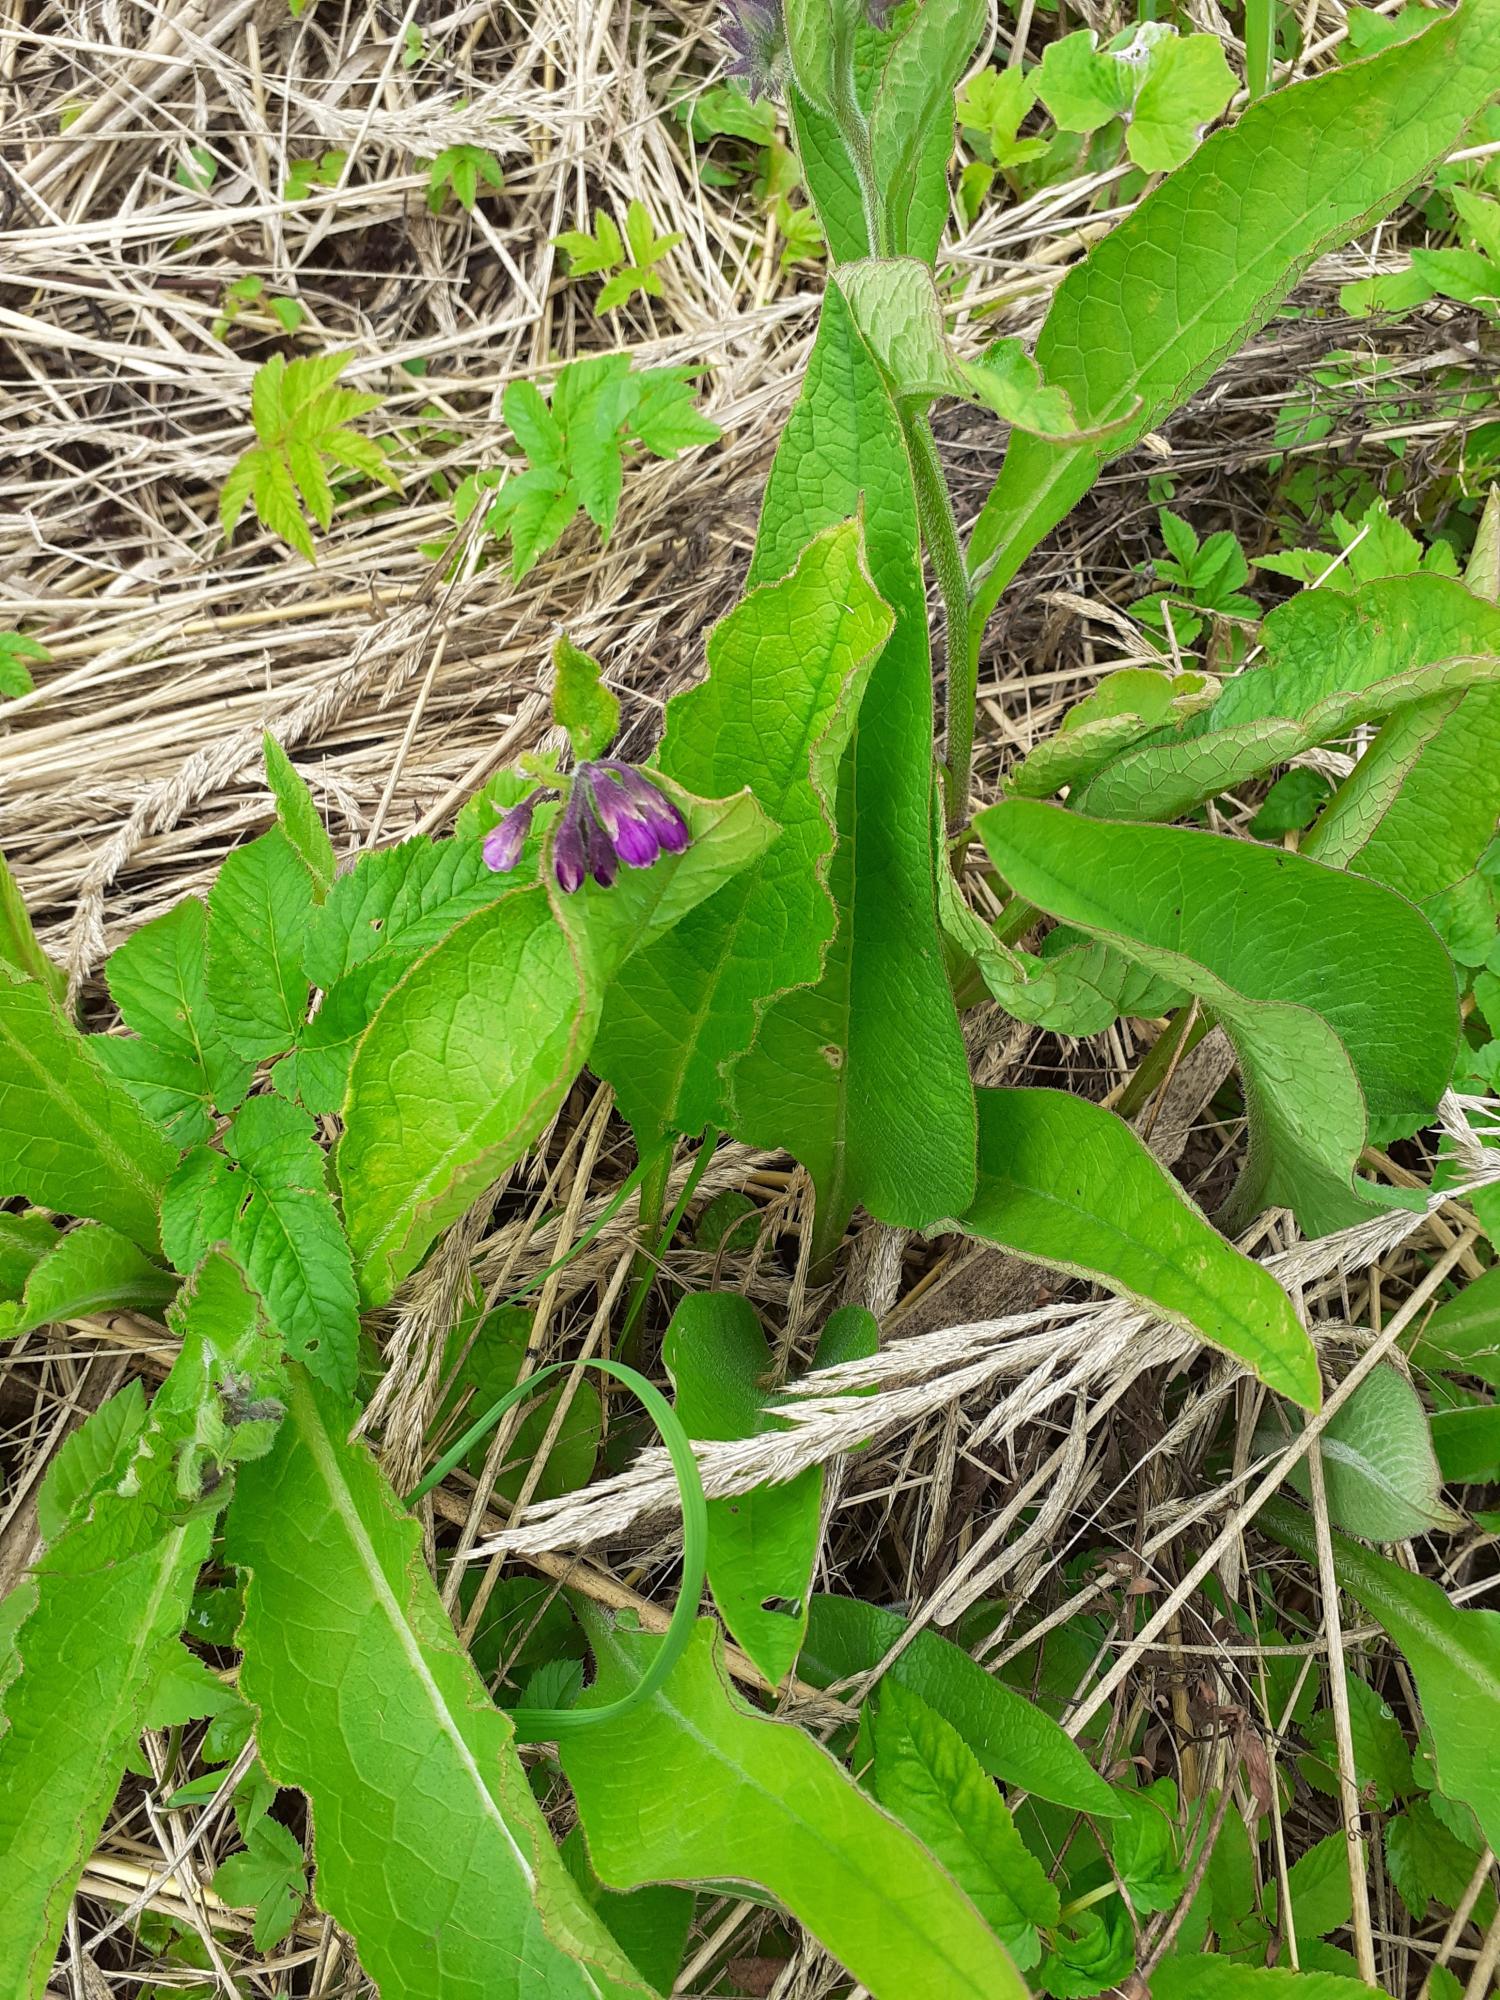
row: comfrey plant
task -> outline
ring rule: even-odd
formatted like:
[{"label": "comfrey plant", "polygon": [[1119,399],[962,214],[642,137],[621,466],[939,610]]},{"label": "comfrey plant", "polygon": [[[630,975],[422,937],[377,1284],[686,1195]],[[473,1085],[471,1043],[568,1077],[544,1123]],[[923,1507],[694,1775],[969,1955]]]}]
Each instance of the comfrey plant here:
[{"label": "comfrey plant", "polygon": [[[1440,162],[1500,85],[1500,0],[1468,0],[1377,55],[1260,99],[1153,190],[1065,276],[1032,354],[1008,340],[969,355],[951,340],[934,271],[949,213],[955,96],[987,29],[984,1],[739,0],[728,37],[749,82],[782,93],[833,263],[806,378],[775,458],[744,598],[707,637],[704,676],[673,700],[649,765],[612,756],[620,716],[595,664],[564,640],[555,658],[555,715],[572,748],[488,785],[445,838],[417,838],[339,866],[303,781],[268,740],[275,825],[228,856],[205,903],[189,897],[130,936],[107,964],[118,1029],[83,1034],[6,878],[0,939],[0,1260],[9,1332],[112,1308],[164,1316],[170,1371],[150,1402],[132,1381],[58,1451],[37,1502],[44,1552],[0,1614],[0,1992],[42,1994],[76,1886],[143,1731],[211,1719],[194,1796],[231,1799],[247,1849],[220,1870],[223,1897],[268,1882],[257,1937],[293,1920],[303,1891],[299,1842],[278,1787],[306,1795],[318,1906],[345,1927],[384,2000],[529,2000],[673,1990],[699,1886],[735,1883],[801,1922],[876,2000],[1006,2000],[1103,1992],[1332,1999],[1327,1972],[1266,1970],[1287,1928],[1251,1930],[1230,1859],[1207,1876],[1167,1780],[1137,1788],[1127,1747],[1108,1783],[1048,1712],[937,1635],[854,1599],[814,1598],[822,1471],[705,1506],[688,1437],[734,1439],[779,1426],[762,1388],[772,1356],[749,1302],[726,1292],[690,1296],[665,1332],[660,1385],[610,1360],[665,1435],[684,1495],[681,1597],[663,1636],[581,1582],[521,1707],[497,1707],[434,1589],[411,1512],[552,1369],[521,1373],[528,1325],[519,1294],[497,1316],[503,1394],[403,1497],[352,1433],[373,1374],[376,1315],[547,1130],[587,1066],[634,1129],[643,1238],[656,1238],[673,1149],[723,1133],[799,1161],[815,1192],[814,1267],[832,1273],[853,1211],[913,1230],[957,1230],[1113,1289],[1233,1358],[1289,1406],[1319,1407],[1320,1365],[1288,1295],[1231,1237],[1271,1207],[1315,1237],[1422,1197],[1368,1176],[1367,1147],[1419,1132],[1462,1064],[1459,961],[1477,1036],[1496,928],[1489,850],[1500,802],[1500,608],[1450,574],[1362,572],[1284,603],[1232,678],[1139,669],[1108,678],[977,812],[971,793],[977,663],[987,617],[1024,561],[1112,458],[1141,441],[1271,314],[1312,260],[1371,225]],[[974,1086],[960,1016],[979,1002],[1068,1036],[1167,1013],[1147,1083],[1210,1024],[1231,1044],[1249,1133],[1238,1183],[1210,1222],[1117,1114],[1061,1090]],[[1500,1843],[1493,1634],[1434,1585],[1340,1537],[1344,1584],[1405,1650],[1426,1725],[1422,1789],[1477,1854]],[[1177,822],[1357,726],[1372,738],[1294,853]],[[990,410],[1004,463],[965,545],[928,419],[947,396]],[[895,1649],[903,1661],[830,1748],[764,1706],[788,1678],[856,1686]],[[558,1851],[516,1741],[554,1743],[581,1828]],[[823,1328],[818,1367],[872,1353],[874,1322],[846,1306]],[[588,1479],[596,1440],[558,1419],[546,1469]],[[1307,1515],[1279,1501],[1262,1522],[1298,1550],[1313,1547]],[[969,859],[984,855],[999,917],[968,901]],[[1214,1966],[1197,1954],[1209,1929],[1246,1945]],[[927,582],[942,608],[934,673]]]}]

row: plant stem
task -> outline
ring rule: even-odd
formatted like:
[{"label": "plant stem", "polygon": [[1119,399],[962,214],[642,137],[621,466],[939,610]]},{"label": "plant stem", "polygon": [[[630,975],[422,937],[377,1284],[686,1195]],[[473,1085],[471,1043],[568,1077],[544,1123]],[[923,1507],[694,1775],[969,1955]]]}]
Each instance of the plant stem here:
[{"label": "plant stem", "polygon": [[1275,0],[1245,0],[1245,35],[1247,90],[1251,102],[1270,93],[1273,87],[1273,74],[1275,27],[1274,22]]},{"label": "plant stem", "polygon": [[1177,1011],[1142,1060],[1114,1106],[1119,1116],[1129,1119],[1144,1107],[1174,1064],[1191,1051],[1212,1030],[1213,1020],[1200,1009],[1195,1013],[1195,1003],[1190,1003]]},{"label": "plant stem", "polygon": [[904,413],[902,423],[912,464],[922,538],[937,578],[944,611],[944,651],[946,682],[946,743],[945,801],[948,827],[955,831],[966,818],[973,749],[977,671],[968,643],[970,605],[968,579],[956,521],[927,418]]}]

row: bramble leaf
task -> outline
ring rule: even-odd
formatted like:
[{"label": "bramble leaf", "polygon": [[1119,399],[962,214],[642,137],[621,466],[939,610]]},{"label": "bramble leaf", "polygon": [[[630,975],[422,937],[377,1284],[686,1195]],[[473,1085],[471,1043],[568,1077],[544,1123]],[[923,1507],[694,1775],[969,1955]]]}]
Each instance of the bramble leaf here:
[{"label": "bramble leaf", "polygon": [[0,853],[0,962],[23,977],[34,979],[47,988],[60,1002],[65,998],[66,980],[61,969],[44,952],[37,938],[18,885],[4,857]]},{"label": "bramble leaf", "polygon": [[241,1100],[254,1069],[251,1059],[236,1054],[223,1039],[209,997],[206,965],[208,913],[202,900],[189,896],[133,932],[110,956],[105,969],[112,998],[138,1041],[107,1038],[96,1052],[180,1142],[191,1144],[208,1137],[213,1109],[229,1111]]},{"label": "bramble leaf", "polygon": [[313,879],[284,831],[279,826],[228,854],[209,893],[207,941],[207,996],[221,1037],[236,1054],[251,1061],[277,1055],[293,1046],[307,1010],[310,984],[301,971],[301,955],[316,895]]},{"label": "bramble leaf", "polygon": [[312,562],[316,556],[303,508],[325,532],[331,525],[336,501],[329,477],[329,467],[347,466],[399,492],[401,483],[386,465],[383,446],[348,429],[352,419],[378,406],[380,397],[335,386],[349,354],[313,355],[290,361],[278,352],[259,367],[252,383],[252,417],[258,442],[241,455],[227,477],[220,499],[220,525],[227,541],[247,501],[253,501],[258,519]]},{"label": "bramble leaf", "polygon": [[316,901],[321,902],[326,896],[336,875],[337,863],[328,833],[306,784],[275,737],[267,732],[264,738],[264,753],[268,783],[276,799],[279,823],[293,849],[313,880]]}]

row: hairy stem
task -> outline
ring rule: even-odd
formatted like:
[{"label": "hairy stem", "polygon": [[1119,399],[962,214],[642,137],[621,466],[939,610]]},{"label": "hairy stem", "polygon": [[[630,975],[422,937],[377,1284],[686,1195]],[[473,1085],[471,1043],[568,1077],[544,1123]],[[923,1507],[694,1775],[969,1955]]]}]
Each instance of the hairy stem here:
[{"label": "hairy stem", "polygon": [[922,539],[936,574],[944,612],[944,657],[946,681],[946,755],[945,788],[946,818],[951,832],[966,819],[973,750],[977,661],[968,644],[970,602],[965,563],[949,494],[927,418],[904,414],[902,421],[912,465]]}]

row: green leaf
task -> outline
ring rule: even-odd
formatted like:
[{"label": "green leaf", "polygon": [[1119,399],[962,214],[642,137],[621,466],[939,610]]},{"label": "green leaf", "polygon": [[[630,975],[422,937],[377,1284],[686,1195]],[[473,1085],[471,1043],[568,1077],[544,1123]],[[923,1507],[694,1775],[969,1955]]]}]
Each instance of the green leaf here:
[{"label": "green leaf", "polygon": [[1138,81],[1135,62],[1121,61],[1117,55],[1098,49],[1096,32],[1083,29],[1048,43],[1035,78],[1037,93],[1061,130],[1083,133],[1093,132],[1124,113],[1133,101]]},{"label": "green leaf", "polygon": [[[1368,1375],[1335,1414],[1320,1437],[1329,1516],[1337,1527],[1371,1542],[1394,1543],[1434,1530],[1452,1530],[1461,1520],[1440,1498],[1441,1479],[1426,1415],[1419,1397],[1399,1369],[1383,1365]],[[1303,1460],[1288,1473],[1288,1483],[1305,1499],[1310,1498],[1310,1476]],[[1285,1438],[1268,1427],[1259,1440],[1268,1452],[1284,1447]]]},{"label": "green leaf", "polygon": [[678,1976],[693,1920],[696,1899],[691,1892],[669,1885],[649,1885],[628,1894],[618,1894],[605,1887],[592,1870],[581,1827],[576,1824],[562,1843],[561,1855],[585,1900],[650,1986],[664,1994],[670,1992]]},{"label": "green leaf", "polygon": [[747,785],[781,830],[764,857],[649,949],[635,954],[610,992],[592,1061],[597,1073],[614,1084],[622,1111],[639,1132],[674,1127],[692,1134],[726,1119],[724,1072],[752,1040],[757,1019],[775,995],[818,978],[838,918],[828,885],[837,776],[879,648],[891,629],[891,617],[868,580],[857,521],[826,530],[808,545],[789,576],[754,590],[709,635],[707,680],[669,701],[659,767],[676,782],[708,796]]},{"label": "green leaf", "polygon": [[132,1379],[68,1436],[49,1465],[38,1493],[37,1516],[39,1529],[46,1543],[55,1542],[87,1501],[99,1492],[113,1471],[124,1466],[148,1418],[140,1379]]},{"label": "green leaf", "polygon": [[33,692],[35,684],[26,661],[48,662],[53,655],[43,643],[18,631],[0,631],[0,699],[15,699]]},{"label": "green leaf", "polygon": [[787,1148],[810,1169],[824,1214],[836,1217],[860,1201],[881,1220],[918,1227],[963,1210],[972,1197],[975,1135],[968,1065],[946,975],[937,917],[934,856],[931,668],[911,471],[900,425],[837,288],[827,292],[808,376],[773,465],[751,577],[755,584],[786,574],[814,535],[857,512],[863,496],[870,577],[897,620],[868,684],[857,728],[841,769],[837,814],[840,837],[827,884],[844,916],[817,985],[794,991],[762,1015],[755,1045],[735,1068],[732,1086],[733,1130],[751,1144]]},{"label": "green leaf", "polygon": [[0,1196],[22,1195],[35,1204],[109,1224],[148,1250],[158,1250],[160,1196],[177,1158],[176,1149],[140,1109],[132,1095],[95,1062],[90,1042],[72,1026],[47,988],[35,981],[16,981],[0,966]]},{"label": "green leaf", "polygon": [[[816,1465],[785,1481],[707,1502],[709,1527],[708,1576],[714,1600],[730,1631],[773,1687],[779,1686],[794,1665],[806,1631],[808,1599],[818,1549],[823,1476]],[[677,1307],[663,1341],[662,1360],[674,1384],[676,1412],[694,1440],[748,1438],[781,1427],[765,1406],[773,1357],[752,1304],[738,1293],[689,1293]]]},{"label": "green leaf", "polygon": [[1488,1403],[1477,1406],[1438,1410],[1430,1420],[1431,1439],[1443,1482],[1457,1484],[1488,1484],[1500,1480],[1500,1408]]},{"label": "green leaf", "polygon": [[1432,1312],[1409,1356],[1413,1368],[1477,1377],[1493,1388],[1500,1388],[1500,1266],[1493,1266]]},{"label": "green leaf", "polygon": [[988,24],[986,0],[949,0],[949,4],[919,6],[894,40],[870,109],[869,130],[874,179],[880,194],[890,249],[900,255],[915,247],[909,240],[908,220],[915,208],[927,157],[940,134],[947,153],[952,151],[955,113],[954,93]]},{"label": "green leaf", "polygon": [[181,1270],[191,1269],[214,1242],[227,1242],[265,1303],[268,1316],[291,1354],[333,1387],[352,1389],[358,1358],[358,1305],[351,1255],[328,1192],[326,1163],[311,1116],[278,1096],[252,1097],[226,1133],[224,1154],[201,1148],[186,1157],[167,1189],[163,1211],[163,1237],[169,1254]]},{"label": "green leaf", "polygon": [[833,114],[841,94],[844,74],[850,67],[856,26],[863,11],[862,0],[784,0],[783,9],[787,49],[795,85],[810,103],[825,114]]},{"label": "green leaf", "polygon": [[[1381,579],[1350,593],[1309,590],[1271,613],[1264,626],[1265,662],[1231,678],[1207,711],[1190,717],[1176,736],[1126,750],[1096,776],[1076,804],[1095,817],[1169,819],[1307,749],[1410,704],[1458,694],[1475,682],[1500,678],[1500,612],[1448,577],[1423,574]],[[1323,852],[1325,834],[1309,850]]]},{"label": "green leaf", "polygon": [[1248,1362],[1269,1386],[1312,1409],[1321,1401],[1316,1354],[1289,1300],[1270,1274],[1223,1239],[1125,1123],[1103,1108],[1062,1090],[993,1089],[979,1091],[979,1178],[975,1202],[957,1223],[965,1232],[1044,1263],[1096,1280]]},{"label": "green leaf", "polygon": [[308,1006],[309,984],[300,968],[303,943],[315,899],[314,881],[284,831],[278,827],[228,854],[210,891],[207,942],[207,994],[221,1036],[235,1053],[252,1061],[276,1055],[293,1046]]},{"label": "green leaf", "polygon": [[0,962],[24,977],[36,980],[51,991],[61,1003],[65,997],[66,980],[61,970],[43,951],[33,929],[20,889],[4,857],[0,853]]},{"label": "green leaf", "polygon": [[1241,1964],[1222,1957],[1195,1956],[1165,1959],[1152,1973],[1152,2000],[1350,2000],[1351,1988],[1348,1979],[1319,1972],[1299,1972]]},{"label": "green leaf", "polygon": [[[533,1326],[533,1314],[521,1308],[499,1308],[482,1316],[478,1289],[462,1309],[444,1352],[443,1379],[454,1383],[433,1419],[433,1433],[443,1438],[462,1428],[495,1403],[520,1380]],[[534,1497],[542,1501],[583,1486],[593,1471],[601,1434],[601,1404],[594,1383],[586,1377],[576,1385],[554,1443],[536,1478]],[[517,1427],[507,1460],[499,1467],[493,1491],[513,1505],[547,1435],[563,1392],[561,1388],[530,1400]],[[463,1462],[477,1480],[483,1470],[491,1441],[488,1435],[476,1443]]]},{"label": "green leaf", "polygon": [[[1324,1837],[1301,1855],[1288,1871],[1286,1916],[1301,1946],[1349,1924],[1352,1911],[1352,1892],[1349,1868],[1349,1843],[1344,1833],[1340,1832]],[[1272,1910],[1281,1918],[1279,1894],[1273,1894]]]},{"label": "green leaf", "polygon": [[[658,1694],[621,1724],[568,1736],[559,1748],[577,1799],[593,1865],[603,1880],[621,1888],[655,1880],[735,1880],[762,1887],[786,1906],[877,2000],[974,2000],[1024,2000],[1026,1990],[1008,1957],[953,1882],[912,1836],[872,1804],[821,1746],[794,1726],[772,1720],[741,1704],[724,1679],[717,1627],[701,1620],[690,1648]],[[584,1613],[600,1672],[593,1699],[605,1699],[633,1680],[660,1641],[613,1627],[590,1610]],[[694,1811],[641,1814],[640,1800],[645,1790],[667,1800],[693,1799]]]},{"label": "green leaf", "polygon": [[1117,1787],[1117,1796],[1126,1815],[1109,1826],[1108,1835],[1116,1873],[1134,1909],[1141,1916],[1173,1908],[1183,1893],[1187,1874],[1179,1860],[1176,1818],[1178,1807],[1176,1785],[1169,1779],[1161,1779],[1139,1791],[1126,1786]]},{"label": "green leaf", "polygon": [[[1114,1789],[1097,1776],[1078,1747],[1048,1715],[981,1668],[960,1648],[928,1628],[902,1649],[884,1677],[915,1693],[957,1730],[988,1774],[1058,1805],[1106,1819],[1122,1813]],[[904,1636],[907,1621],[899,1614],[854,1599],[816,1595],[810,1605],[808,1634],[800,1661],[800,1675],[818,1687],[870,1672]]]},{"label": "green leaf", "polygon": [[[208,996],[206,963],[208,912],[197,897],[186,897],[161,916],[139,927],[109,957],[105,970],[111,994],[124,1020],[146,1047],[167,1059],[182,1091],[197,1095],[197,1116],[179,1121],[178,1135],[188,1142],[204,1137],[211,1126],[210,1107],[228,1111],[241,1100],[254,1069],[251,1060],[235,1054],[224,1040]],[[118,1064],[121,1050],[106,1043],[106,1060]]]},{"label": "green leaf", "polygon": [[0,1210],[0,1300],[13,1301],[21,1297],[31,1272],[60,1241],[59,1232],[49,1215],[31,1212],[20,1214],[7,1210]]},{"label": "green leaf", "polygon": [[[1492,1847],[1500,1833],[1500,1739],[1492,1726],[1500,1696],[1500,1612],[1455,1609],[1438,1583],[1412,1573],[1336,1533],[1333,1547],[1340,1586],[1393,1638],[1411,1668],[1424,1716],[1431,1732],[1439,1782],[1448,1797],[1471,1806]],[[1273,1499],[1258,1516],[1261,1528],[1311,1562],[1317,1559],[1310,1516],[1289,1503]]]},{"label": "green leaf", "polygon": [[300,1371],[292,1375],[286,1420],[271,1454],[244,1472],[228,1527],[228,1555],[248,1573],[240,1686],[258,1711],[257,1742],[275,1781],[303,1789],[313,1808],[318,1903],[354,1936],[362,1964],[387,2000],[469,2000],[573,2000],[647,1992],[588,1911],[558,1857],[515,1752],[510,1722],[489,1704],[421,1562],[419,1525],[401,1512],[364,1447],[343,1441],[351,1411],[318,1391]]},{"label": "green leaf", "polygon": [[138,1310],[159,1315],[178,1287],[175,1277],[145,1256],[133,1242],[101,1223],[87,1223],[61,1236],[29,1273],[21,1299],[14,1304],[0,1304],[0,1337],[23,1333],[41,1325],[99,1312]]},{"label": "green leaf", "polygon": [[[1416,1922],[1424,1923],[1434,1900],[1452,1909],[1461,1901],[1480,1855],[1478,1849],[1461,1842],[1438,1818],[1429,1800],[1418,1797],[1386,1824],[1384,1842],[1388,1873],[1400,1899]],[[1482,1900],[1491,1904],[1489,1912],[1480,1906],[1473,1914],[1481,1925],[1493,1920],[1492,1892]]]},{"label": "green leaf", "polygon": [[[1350,1736],[1356,1783],[1361,1791],[1384,1810],[1414,1787],[1412,1759],[1400,1724],[1389,1706],[1369,1683],[1350,1671],[1345,1676],[1349,1702]],[[1320,1709],[1305,1730],[1312,1753],[1298,1758],[1298,1770],[1309,1782],[1330,1797],[1339,1797],[1339,1758],[1336,1721],[1330,1709]]]},{"label": "green leaf", "polygon": [[227,540],[248,498],[253,500],[259,520],[313,561],[315,549],[302,511],[304,506],[325,531],[331,523],[335,502],[325,462],[354,467],[398,492],[401,484],[385,463],[383,446],[348,429],[351,420],[379,405],[378,395],[336,388],[337,378],[349,356],[343,353],[304,356],[290,361],[278,352],[261,366],[252,381],[252,418],[258,442],[234,464],[220,496],[220,523]]},{"label": "green leaf", "polygon": [[306,784],[274,736],[267,732],[263,740],[267,780],[275,797],[281,829],[313,881],[316,901],[322,902],[333,882],[338,864],[325,826]]},{"label": "green leaf", "polygon": [[[1101,1907],[1086,1907],[1068,1920],[1066,1928],[1053,1938],[1052,1947],[1040,1970],[1039,1980],[1043,1991],[1058,2000],[1086,2000],[1086,1996],[1101,1995],[1118,1987],[1129,1973],[1136,1960],[1134,1929],[1126,1900],[1110,1893]],[[1088,1881],[1087,1888],[1105,1890],[1107,1879]],[[1086,1877],[1102,1871],[1085,1870]]]},{"label": "green leaf", "polygon": [[562,634],[554,646],[553,722],[568,732],[575,763],[602,757],[620,729],[620,707],[617,698],[603,685],[599,664]]},{"label": "green leaf", "polygon": [[919,1696],[888,1676],[882,1684],[871,1728],[874,1760],[868,1781],[878,1801],[913,1832],[950,1873],[1024,1972],[1042,1956],[1039,1930],[1058,1924],[1060,1894],[1022,1841],[994,1784],[959,1733]]},{"label": "green leaf", "polygon": [[223,1860],[214,1874],[211,1885],[214,1894],[230,1906],[255,1908],[252,1942],[256,1952],[269,1953],[289,1934],[306,1893],[306,1872],[301,1844],[285,1826],[265,1815],[254,1826],[246,1849]]},{"label": "green leaf", "polygon": [[1152,45],[1127,133],[1127,151],[1135,164],[1151,174],[1179,167],[1195,149],[1206,126],[1222,115],[1236,89],[1236,82],[1216,34],[1173,34],[1162,37]]},{"label": "green leaf", "polygon": [[1205,1000],[1236,1044],[1251,1122],[1251,1152],[1229,1206],[1237,1224],[1267,1206],[1288,1205],[1309,1234],[1326,1233],[1400,1197],[1352,1178],[1371,1125],[1408,1134],[1431,1116],[1451,1072],[1457,988],[1450,960],[1424,918],[1389,890],[1288,853],[1195,830],[1098,822],[1031,800],[1009,799],[980,814],[975,822],[997,867],[1018,894]]},{"label": "green leaf", "polygon": [[[1500,56],[1500,9],[1493,0],[1470,0],[1399,48],[1271,93],[1250,105],[1233,127],[1213,135],[1071,271],[1056,294],[1036,349],[1043,376],[1067,392],[1084,428],[1121,423],[1107,444],[1060,446],[1017,434],[970,543],[971,566],[993,562],[979,593],[972,638],[1025,557],[1091,485],[1106,457],[1127,449],[1197,388],[1270,317],[1314,258],[1370,228],[1442,159],[1492,94]],[[1143,311],[1138,272],[1149,269],[1149,309]]]}]

